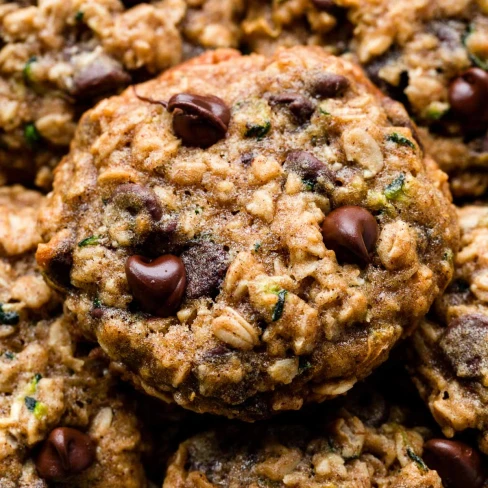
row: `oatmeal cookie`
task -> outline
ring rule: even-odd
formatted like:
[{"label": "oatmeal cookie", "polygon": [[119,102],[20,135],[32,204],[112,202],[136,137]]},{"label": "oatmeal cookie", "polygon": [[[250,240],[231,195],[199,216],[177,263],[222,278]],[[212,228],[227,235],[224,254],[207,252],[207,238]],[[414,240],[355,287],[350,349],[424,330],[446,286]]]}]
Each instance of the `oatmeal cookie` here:
[{"label": "oatmeal cookie", "polygon": [[[270,52],[278,46],[308,43],[321,45],[340,52],[346,51],[363,66],[373,81],[388,95],[404,104],[418,123],[428,129],[439,145],[432,147],[431,152],[443,169],[452,175],[452,189],[456,196],[478,196],[488,188],[488,7],[485,0],[418,0],[414,1],[398,0],[289,0],[285,2],[252,2],[242,26],[243,36],[251,48],[259,52]],[[344,39],[338,43],[338,31]]]},{"label": "oatmeal cookie", "polygon": [[343,404],[326,409],[321,406],[312,414],[298,415],[294,418],[245,428],[233,425],[218,428],[196,436],[182,443],[170,463],[163,488],[169,488],[286,487],[307,488],[330,487],[338,488],[377,487],[406,488],[466,488],[480,488],[484,485],[483,458],[474,448],[460,441],[450,441],[436,436],[429,426],[416,418],[410,404],[395,404],[367,383],[359,396],[356,388]]},{"label": "oatmeal cookie", "polygon": [[120,389],[108,371],[108,360],[99,347],[90,347],[72,342],[65,319],[60,313],[60,302],[45,283],[36,267],[33,252],[40,238],[35,230],[36,210],[43,196],[16,186],[14,188],[0,188],[0,488],[40,488],[68,486],[74,488],[117,487],[144,488],[146,484],[140,457],[141,446],[138,423],[131,401]]},{"label": "oatmeal cookie", "polygon": [[0,6],[0,176],[4,181],[33,182],[45,189],[51,185],[51,169],[67,151],[80,115],[102,97],[114,94],[131,82],[147,78],[204,48],[237,46],[239,29],[236,20],[242,8],[242,0],[167,0],[146,2],[110,0],[41,0],[31,4],[24,2],[3,2]]},{"label": "oatmeal cookie", "polygon": [[125,366],[133,381],[147,392],[178,403],[186,408],[248,419],[263,418],[281,410],[299,409],[304,401],[321,401],[344,393],[386,359],[392,346],[415,326],[450,280],[458,236],[455,213],[448,199],[444,174],[424,155],[415,137],[415,130],[401,106],[381,95],[356,66],[327,54],[320,48],[299,47],[280,51],[273,57],[243,56],[232,50],[213,51],[171,70],[155,80],[127,90],[122,96],[105,100],[82,118],[71,152],[57,169],[54,187],[40,218],[44,242],[38,248],[37,259],[50,285],[67,293],[65,307],[88,337],[96,338],[108,355]]},{"label": "oatmeal cookie", "polygon": [[435,308],[435,321],[427,321],[422,324],[412,341],[410,367],[419,390],[446,436],[451,437],[457,432],[473,429],[479,432],[479,445],[484,452],[488,453],[488,253],[488,206],[468,206],[458,210],[462,232],[462,247],[455,261],[455,279],[441,298],[437,300]]}]

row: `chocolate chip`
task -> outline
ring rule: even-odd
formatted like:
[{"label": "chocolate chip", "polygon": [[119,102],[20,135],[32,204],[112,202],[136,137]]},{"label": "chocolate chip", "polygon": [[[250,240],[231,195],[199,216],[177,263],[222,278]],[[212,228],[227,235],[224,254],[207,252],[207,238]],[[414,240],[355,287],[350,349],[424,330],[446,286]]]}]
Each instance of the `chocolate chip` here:
[{"label": "chocolate chip", "polygon": [[147,212],[155,222],[159,221],[162,217],[163,211],[159,201],[153,191],[146,187],[136,184],[128,183],[117,187],[112,196],[112,202],[119,208],[127,210],[132,214],[136,214],[142,211]]},{"label": "chocolate chip", "polygon": [[37,261],[46,280],[54,288],[62,292],[66,292],[71,287],[70,279],[70,275],[73,262],[73,244],[71,238],[66,235],[67,231],[63,231],[52,239],[47,246],[39,246],[36,256]]},{"label": "chocolate chip", "polygon": [[320,179],[324,184],[329,183],[332,181],[333,176],[329,166],[324,163],[311,154],[305,151],[297,150],[288,153],[284,164],[285,170],[297,173],[302,179],[316,182]]},{"label": "chocolate chip", "polygon": [[62,481],[72,475],[80,473],[89,467],[95,461],[95,447],[90,437],[76,429],[65,427],[60,427],[53,430],[42,445],[36,460],[36,467],[39,474],[44,479],[49,480]]},{"label": "chocolate chip", "polygon": [[449,100],[451,108],[455,115],[463,119],[468,119],[473,118],[477,120],[488,120],[488,73],[479,68],[470,68],[451,83],[449,90]]},{"label": "chocolate chip", "polygon": [[439,344],[446,357],[458,376],[471,378],[480,377],[488,366],[488,316],[477,314],[463,315],[451,321],[448,326]]},{"label": "chocolate chip", "polygon": [[335,251],[337,259],[344,262],[351,263],[366,264],[371,262],[370,252],[373,250],[379,235],[379,230],[378,225],[373,215],[364,208],[356,206],[346,206],[335,209],[327,215],[322,225],[322,233],[325,246],[329,249]]},{"label": "chocolate chip", "polygon": [[314,111],[314,106],[311,101],[299,93],[291,92],[286,92],[279,94],[270,96],[269,100],[271,105],[286,105],[290,111],[299,123],[305,123],[310,119]]},{"label": "chocolate chip", "polygon": [[73,86],[70,93],[77,98],[89,98],[102,95],[105,93],[113,91],[122,86],[129,84],[131,80],[130,75],[124,70],[122,66],[106,56],[97,58],[92,62],[78,69],[73,78]]},{"label": "chocolate chip", "polygon": [[214,298],[218,294],[220,286],[225,276],[229,264],[228,259],[228,255],[223,246],[209,241],[206,241],[195,245],[181,254],[181,258],[186,267],[188,284],[186,292],[186,296],[191,299],[199,298],[203,296]]},{"label": "chocolate chip", "polygon": [[151,261],[143,256],[136,255],[129,257],[126,261],[125,267],[128,284],[136,301],[141,307],[142,311],[161,317],[168,317],[176,312],[182,300],[186,284],[186,276],[185,267],[181,259],[176,256],[167,254]]},{"label": "chocolate chip", "polygon": [[423,459],[429,468],[437,471],[442,480],[443,484],[446,488],[482,488],[485,479],[481,459],[477,451],[466,444],[457,441],[442,439],[430,439],[424,446]]},{"label": "chocolate chip", "polygon": [[181,93],[171,97],[168,103],[168,112],[174,112],[173,119],[173,129],[176,135],[182,139],[185,145],[205,148],[214,144],[225,137],[230,120],[230,110],[224,101],[216,96],[210,95],[204,96],[185,93]]},{"label": "chocolate chip", "polygon": [[312,90],[314,95],[320,98],[331,98],[340,96],[350,87],[350,81],[346,77],[332,73],[322,73],[313,80]]}]

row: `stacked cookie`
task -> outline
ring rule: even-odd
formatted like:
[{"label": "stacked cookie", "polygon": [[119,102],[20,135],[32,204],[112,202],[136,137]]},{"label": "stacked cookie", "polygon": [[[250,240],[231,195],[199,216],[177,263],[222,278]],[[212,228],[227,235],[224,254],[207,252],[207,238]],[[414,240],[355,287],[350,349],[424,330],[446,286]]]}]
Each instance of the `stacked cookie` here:
[{"label": "stacked cookie", "polygon": [[[0,486],[145,487],[151,482],[163,487],[475,487],[487,486],[488,422],[487,370],[488,210],[485,203],[488,114],[488,11],[484,1],[387,2],[288,0],[283,2],[166,0],[135,5],[103,0],[55,2],[1,4],[0,98],[0,164],[5,183],[22,182],[49,189],[54,168],[54,182],[48,196],[16,185],[0,187],[0,376]],[[456,198],[480,198],[463,208],[452,205],[451,190]],[[246,55],[228,47],[239,47],[254,52]]]}]

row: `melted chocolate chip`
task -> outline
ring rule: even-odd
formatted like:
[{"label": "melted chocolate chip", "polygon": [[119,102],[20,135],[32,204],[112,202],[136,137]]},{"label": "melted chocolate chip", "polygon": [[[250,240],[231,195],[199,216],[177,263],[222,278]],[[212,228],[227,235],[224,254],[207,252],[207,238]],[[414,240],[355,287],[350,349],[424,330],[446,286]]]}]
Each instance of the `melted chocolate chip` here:
[{"label": "melted chocolate chip", "polygon": [[155,222],[159,221],[162,217],[163,211],[159,201],[153,191],[146,187],[137,184],[129,183],[117,187],[112,196],[112,202],[120,208],[127,210],[134,214],[143,211],[147,212]]},{"label": "melted chocolate chip", "polygon": [[443,484],[446,488],[482,488],[485,479],[481,459],[477,451],[466,444],[457,441],[442,439],[430,439],[424,446],[423,459],[429,468],[437,471],[442,480]]},{"label": "melted chocolate chip", "polygon": [[346,77],[332,73],[322,73],[313,80],[312,89],[314,95],[320,98],[331,98],[341,96],[350,86],[350,81]]},{"label": "melted chocolate chip", "polygon": [[199,298],[203,296],[213,298],[218,295],[220,286],[225,276],[229,264],[228,259],[228,254],[222,246],[218,244],[208,241],[206,241],[195,245],[181,254],[181,258],[186,267],[188,284],[186,292],[186,296],[191,299]]},{"label": "melted chocolate chip", "polygon": [[283,167],[288,171],[296,172],[302,179],[317,182],[320,178],[324,182],[328,182],[332,181],[333,176],[329,166],[324,163],[311,154],[305,151],[297,150],[288,153]]},{"label": "melted chocolate chip", "polygon": [[216,96],[210,95],[204,96],[185,93],[181,93],[171,97],[168,103],[168,111],[174,113],[173,118],[173,129],[176,135],[182,139],[185,145],[204,148],[209,147],[225,137],[231,117],[230,110],[224,101]]},{"label": "melted chocolate chip", "polygon": [[182,300],[186,284],[186,274],[185,267],[181,259],[173,255],[164,255],[152,261],[142,256],[135,255],[128,258],[125,267],[128,284],[135,299],[143,311],[161,317],[168,317],[176,312]]},{"label": "melted chocolate chip", "polygon": [[80,473],[89,467],[95,461],[95,447],[90,437],[76,429],[64,427],[60,427],[53,430],[42,446],[36,460],[36,467],[39,474],[44,479],[49,480],[62,481],[72,475]]},{"label": "melted chocolate chip", "polygon": [[366,264],[371,262],[370,252],[373,250],[379,235],[379,230],[378,225],[373,215],[364,208],[356,206],[346,206],[335,209],[327,215],[322,225],[322,232],[325,246],[329,249],[335,251],[337,259],[344,262],[351,263]]},{"label": "melted chocolate chip", "polygon": [[459,377],[475,378],[481,376],[483,371],[488,367],[488,316],[480,314],[462,315],[450,322],[439,344],[446,357]]},{"label": "melted chocolate chip", "polygon": [[451,108],[455,115],[463,119],[468,119],[473,118],[477,121],[488,121],[488,73],[479,68],[470,68],[451,83],[449,90],[449,100]]},{"label": "melted chocolate chip", "polygon": [[311,101],[299,93],[291,92],[286,92],[279,94],[270,96],[270,105],[286,105],[295,118],[300,123],[305,123],[310,119],[314,111],[314,106]]},{"label": "melted chocolate chip", "polygon": [[70,93],[77,98],[89,98],[102,95],[107,92],[115,90],[130,83],[131,79],[130,75],[119,64],[107,57],[102,56],[96,59],[91,63],[83,67],[76,72],[73,78],[73,87]]}]

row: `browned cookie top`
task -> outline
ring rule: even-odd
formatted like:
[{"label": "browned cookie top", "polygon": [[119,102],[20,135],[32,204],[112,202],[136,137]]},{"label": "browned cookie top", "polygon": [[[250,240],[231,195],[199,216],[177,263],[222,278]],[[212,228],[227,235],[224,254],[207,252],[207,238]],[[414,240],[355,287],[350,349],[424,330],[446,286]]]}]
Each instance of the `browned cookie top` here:
[{"label": "browned cookie top", "polygon": [[105,100],[83,117],[72,150],[57,171],[55,186],[40,219],[44,241],[36,256],[50,284],[67,293],[66,306],[86,335],[96,338],[110,357],[124,364],[133,380],[149,393],[171,399],[188,408],[253,419],[341,394],[385,359],[394,342],[412,330],[451,278],[453,253],[457,247],[457,223],[445,189],[445,175],[421,152],[414,128],[402,107],[378,93],[357,67],[313,47],[279,51],[274,57],[242,56],[232,50],[210,53],[169,71],[154,81],[127,90],[122,96]]}]

